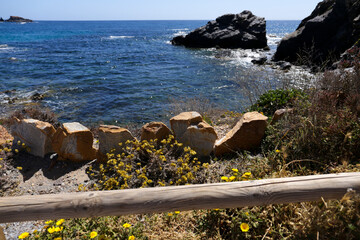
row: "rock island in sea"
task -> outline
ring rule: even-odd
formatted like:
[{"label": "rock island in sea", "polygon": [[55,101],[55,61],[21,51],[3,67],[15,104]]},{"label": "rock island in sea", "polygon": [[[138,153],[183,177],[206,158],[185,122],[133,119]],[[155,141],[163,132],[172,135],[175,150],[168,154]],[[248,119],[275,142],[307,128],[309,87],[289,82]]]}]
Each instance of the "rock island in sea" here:
[{"label": "rock island in sea", "polygon": [[252,12],[246,10],[238,14],[228,14],[218,17],[216,20],[208,22],[206,25],[194,30],[185,36],[178,36],[172,39],[171,43],[174,45],[181,45],[186,47],[199,48],[209,48],[213,47],[228,48],[235,48],[252,49],[267,48],[266,27],[266,23],[265,19],[253,15]]},{"label": "rock island in sea", "polygon": [[0,18],[0,22],[33,22],[33,20],[24,18],[17,16],[10,16],[10,18],[6,20],[5,20],[2,18]]}]

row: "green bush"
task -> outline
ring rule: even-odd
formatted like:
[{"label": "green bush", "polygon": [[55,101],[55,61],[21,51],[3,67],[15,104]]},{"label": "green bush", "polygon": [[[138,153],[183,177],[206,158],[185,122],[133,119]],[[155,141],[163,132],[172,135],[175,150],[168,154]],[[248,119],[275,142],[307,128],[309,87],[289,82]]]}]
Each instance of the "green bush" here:
[{"label": "green bush", "polygon": [[299,89],[277,89],[275,90],[270,90],[260,96],[258,100],[255,104],[251,106],[249,110],[252,111],[256,111],[261,112],[265,115],[268,116],[272,116],[276,110],[286,107],[293,107],[294,103],[298,100],[306,100],[307,96],[304,91],[303,91]]}]

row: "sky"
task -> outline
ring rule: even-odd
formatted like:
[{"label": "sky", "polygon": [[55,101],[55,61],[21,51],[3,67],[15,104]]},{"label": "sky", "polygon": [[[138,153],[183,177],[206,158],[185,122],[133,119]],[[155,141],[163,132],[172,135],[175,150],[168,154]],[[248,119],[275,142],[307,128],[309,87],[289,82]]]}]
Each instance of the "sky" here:
[{"label": "sky", "polygon": [[19,16],[36,20],[210,20],[227,13],[238,13],[244,10],[251,10],[256,16],[264,17],[268,20],[300,20],[308,16],[313,10],[320,0],[219,0],[2,0],[0,11],[0,16],[7,20],[11,15]]}]

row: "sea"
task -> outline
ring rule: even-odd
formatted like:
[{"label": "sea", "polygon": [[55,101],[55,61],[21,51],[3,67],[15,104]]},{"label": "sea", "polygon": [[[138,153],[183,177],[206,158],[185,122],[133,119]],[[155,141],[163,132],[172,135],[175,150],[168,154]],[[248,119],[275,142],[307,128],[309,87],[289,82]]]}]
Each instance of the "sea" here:
[{"label": "sea", "polygon": [[[281,85],[282,73],[268,66],[258,66],[251,63],[252,59],[263,55],[270,59],[282,37],[296,29],[300,21],[267,21],[267,34],[270,51],[235,50],[221,49],[189,49],[184,47],[171,45],[170,40],[176,36],[186,34],[195,29],[206,24],[205,20],[196,21],[36,21],[32,23],[0,23],[0,114],[4,116],[16,108],[37,105],[55,112],[61,122],[77,121],[85,124],[96,123],[118,124],[139,123],[163,120],[170,118],[175,104],[193,99],[210,103],[213,107],[235,111],[244,111],[256,98],[256,89],[275,88]],[[33,100],[32,95],[42,95],[43,99]]]}]

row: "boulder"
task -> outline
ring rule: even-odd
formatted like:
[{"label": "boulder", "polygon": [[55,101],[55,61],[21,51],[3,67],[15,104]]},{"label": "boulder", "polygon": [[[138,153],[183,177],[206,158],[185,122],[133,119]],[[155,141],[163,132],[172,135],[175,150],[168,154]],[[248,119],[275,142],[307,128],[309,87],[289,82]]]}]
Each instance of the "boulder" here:
[{"label": "boulder", "polygon": [[171,135],[171,131],[170,130],[164,123],[160,122],[153,122],[145,124],[142,128],[141,135],[141,141],[146,140],[148,141],[152,139],[157,139],[158,141],[159,142],[164,139],[168,138],[169,135]]},{"label": "boulder", "polygon": [[11,17],[7,20],[4,21],[9,22],[33,22],[32,20],[23,18],[22,17],[14,16],[9,16]]},{"label": "boulder", "polygon": [[21,146],[17,146],[18,141],[25,144],[29,149],[29,153],[35,156],[42,157],[42,159],[46,155],[54,152],[52,145],[52,137],[55,132],[55,128],[49,123],[33,119],[26,119],[20,120],[16,118],[11,127],[11,132],[14,137],[13,148],[17,148]]},{"label": "boulder", "polygon": [[227,48],[233,48],[254,49],[267,47],[266,28],[266,22],[264,18],[261,18],[254,15],[249,11],[244,11],[238,14],[227,14],[217,18],[216,20],[208,22],[206,25],[195,30],[185,36],[178,36],[172,39],[171,43],[174,45],[180,45],[193,48],[210,48],[214,47]]},{"label": "boulder", "polygon": [[276,110],[274,114],[271,122],[270,125],[273,125],[274,124],[286,115],[286,114],[293,113],[293,109],[279,109],[277,110]]},{"label": "boulder", "polygon": [[201,122],[203,121],[202,117],[199,113],[195,112],[183,112],[178,115],[170,119],[170,122],[171,128],[176,138],[181,139],[181,138],[186,131],[189,126],[192,125],[196,125]]},{"label": "boulder", "polygon": [[203,157],[209,156],[212,151],[213,151],[215,142],[218,139],[217,134],[212,126],[203,121],[195,125],[190,125],[182,137],[179,141],[190,147],[194,150],[195,150],[198,156]]},{"label": "boulder", "polygon": [[260,145],[262,139],[265,133],[268,118],[265,116],[257,112],[248,112],[240,119],[233,129],[228,132],[222,139],[216,141],[215,146],[215,155],[218,156],[228,153],[232,153],[236,151],[243,150],[252,150],[256,148]]},{"label": "boulder", "polygon": [[213,149],[215,142],[217,138],[217,135],[213,127],[208,124],[204,122],[200,114],[196,112],[184,112],[170,119],[170,124],[173,131],[176,139],[180,142],[190,147],[197,152],[197,155],[201,157],[205,156],[209,156]]},{"label": "boulder", "polygon": [[1,16],[0,21],[0,22],[4,22],[4,20]]},{"label": "boulder", "polygon": [[261,57],[254,59],[251,61],[252,63],[257,65],[261,65],[265,64],[266,60],[267,62],[267,57]]},{"label": "boulder", "polygon": [[132,136],[132,134],[127,129],[116,126],[108,125],[101,125],[99,128],[99,144],[98,159],[102,161],[107,159],[105,154],[109,153],[113,150],[118,153],[122,150],[123,146],[119,146],[119,143],[124,143],[129,140],[132,141],[136,139]]},{"label": "boulder", "polygon": [[289,62],[283,61],[279,61],[275,63],[277,64],[275,65],[279,66],[279,69],[282,70],[287,70],[291,69],[291,64]]},{"label": "boulder", "polygon": [[93,147],[93,140],[94,140],[92,132],[88,128],[77,122],[73,122],[71,123],[65,123],[59,128],[57,130],[53,137],[53,147],[57,154],[58,152],[59,159],[64,159],[76,162],[87,161],[92,160],[96,158],[96,151]]},{"label": "boulder", "polygon": [[[327,63],[330,64],[339,59],[341,54],[357,42],[360,38],[360,0],[324,0],[318,4],[310,16],[302,20],[296,31],[284,37],[281,41],[273,58],[274,61],[284,60],[295,64],[320,65]],[[302,60],[299,62],[299,55]]]}]

